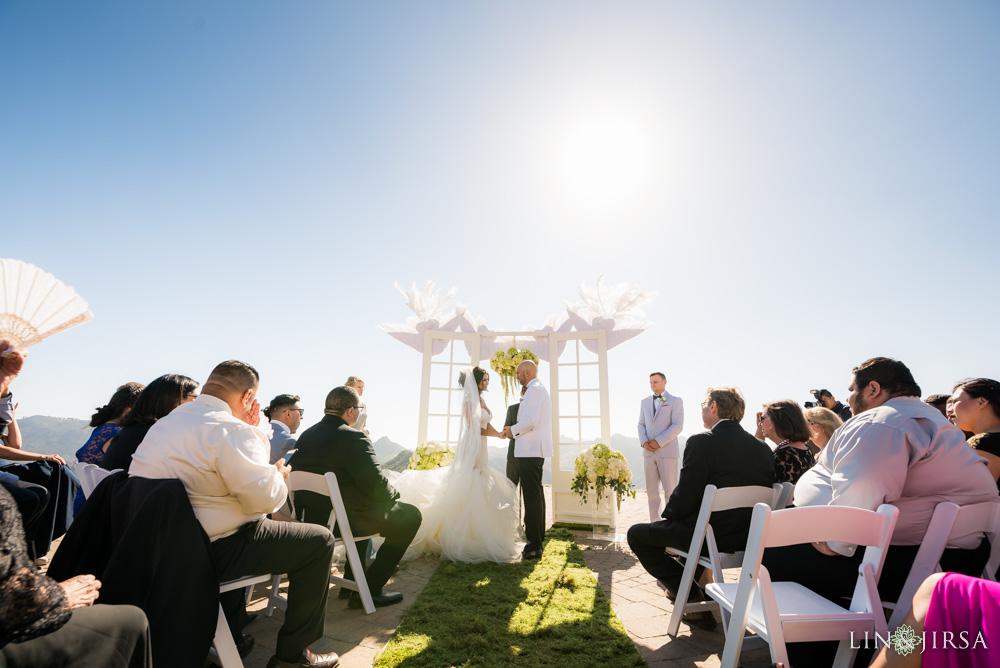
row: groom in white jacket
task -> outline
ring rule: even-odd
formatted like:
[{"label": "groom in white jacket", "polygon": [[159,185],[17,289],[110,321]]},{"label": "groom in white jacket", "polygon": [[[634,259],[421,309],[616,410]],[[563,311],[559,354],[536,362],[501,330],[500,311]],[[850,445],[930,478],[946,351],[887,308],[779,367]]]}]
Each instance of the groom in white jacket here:
[{"label": "groom in white jacket", "polygon": [[538,372],[536,364],[531,361],[523,361],[517,368],[517,379],[525,389],[518,412],[517,422],[512,426],[503,428],[502,438],[515,438],[515,453],[524,503],[524,518],[526,545],[522,553],[522,559],[532,559],[541,557],[546,515],[542,478],[544,459],[553,455],[551,404],[549,393],[537,377]]}]

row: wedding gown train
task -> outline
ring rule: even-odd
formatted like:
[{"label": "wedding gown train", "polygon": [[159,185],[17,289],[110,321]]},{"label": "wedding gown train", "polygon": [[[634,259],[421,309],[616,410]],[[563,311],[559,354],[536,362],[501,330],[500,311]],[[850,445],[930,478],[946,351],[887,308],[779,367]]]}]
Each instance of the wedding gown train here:
[{"label": "wedding gown train", "polygon": [[[524,545],[520,539],[517,515],[517,489],[507,478],[489,467],[486,438],[480,435],[480,429],[488,425],[492,416],[488,409],[480,410],[478,392],[474,402],[466,400],[463,423],[454,461],[447,467],[425,471],[405,470],[393,483],[400,494],[400,500],[417,506],[422,514],[422,523],[405,557],[410,558],[426,553],[439,554],[451,561],[473,563],[486,561],[504,563],[517,560]],[[465,421],[478,426],[474,429],[466,428]]]}]

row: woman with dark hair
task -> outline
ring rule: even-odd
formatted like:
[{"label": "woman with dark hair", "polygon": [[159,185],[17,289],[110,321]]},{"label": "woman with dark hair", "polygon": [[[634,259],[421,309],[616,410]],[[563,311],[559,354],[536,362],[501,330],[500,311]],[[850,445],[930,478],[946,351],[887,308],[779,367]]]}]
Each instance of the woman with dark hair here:
[{"label": "woman with dark hair", "polygon": [[815,465],[815,457],[806,444],[811,435],[806,419],[799,404],[792,400],[781,400],[763,405],[764,410],[757,413],[758,428],[756,435],[759,440],[769,439],[777,445],[774,451],[775,467],[775,482],[789,482],[796,483],[803,473]]},{"label": "woman with dark hair", "polygon": [[132,382],[119,386],[108,404],[96,410],[91,419],[89,426],[94,429],[87,441],[76,453],[77,460],[82,463],[88,463],[99,464],[104,456],[104,445],[121,431],[121,427],[118,423],[121,418],[126,415],[135,403],[144,387],[141,383]]},{"label": "woman with dark hair", "polygon": [[193,401],[198,395],[199,384],[189,377],[175,374],[167,374],[156,379],[143,389],[131,411],[120,420],[121,431],[106,446],[106,451],[100,466],[107,470],[123,469],[129,471],[133,455],[152,425],[182,403]]},{"label": "woman with dark hair", "polygon": [[508,563],[516,560],[524,545],[518,536],[517,499],[516,487],[502,474],[489,467],[486,436],[500,437],[500,433],[490,423],[492,415],[481,395],[488,390],[489,374],[479,366],[463,369],[457,381],[462,391],[461,417],[453,461],[444,467],[430,470],[406,470],[393,483],[402,501],[414,505],[421,511],[422,523],[407,552],[408,557],[426,552],[435,553],[453,561],[468,563],[485,562]]},{"label": "woman with dark hair", "polygon": [[986,378],[977,378],[956,384],[950,400],[949,413],[952,422],[962,430],[974,434],[967,440],[972,447],[987,460],[990,471],[1000,488],[1000,382]]},{"label": "woman with dark hair", "polygon": [[[87,441],[76,453],[77,461],[81,463],[100,464],[104,457],[104,449],[107,443],[121,431],[118,421],[131,410],[144,387],[141,383],[131,382],[119,386],[109,402],[96,410],[91,419],[89,426],[93,429]],[[77,493],[74,503],[74,514],[78,513],[86,498],[81,488]]]}]

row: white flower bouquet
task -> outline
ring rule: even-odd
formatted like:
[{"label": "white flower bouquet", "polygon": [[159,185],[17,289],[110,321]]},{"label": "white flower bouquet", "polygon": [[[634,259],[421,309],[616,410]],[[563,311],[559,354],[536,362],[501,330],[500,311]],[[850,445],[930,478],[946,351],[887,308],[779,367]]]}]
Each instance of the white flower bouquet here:
[{"label": "white flower bouquet", "polygon": [[454,449],[434,441],[418,446],[410,458],[408,468],[414,470],[430,470],[444,467],[449,465],[453,461],[455,454]]},{"label": "white flower bouquet", "polygon": [[599,503],[609,488],[615,492],[619,511],[623,495],[635,498],[636,491],[632,482],[632,475],[624,456],[618,451],[611,450],[608,446],[599,443],[579,454],[575,461],[574,478],[570,490],[581,498],[586,504],[590,491],[596,492],[596,499]]}]

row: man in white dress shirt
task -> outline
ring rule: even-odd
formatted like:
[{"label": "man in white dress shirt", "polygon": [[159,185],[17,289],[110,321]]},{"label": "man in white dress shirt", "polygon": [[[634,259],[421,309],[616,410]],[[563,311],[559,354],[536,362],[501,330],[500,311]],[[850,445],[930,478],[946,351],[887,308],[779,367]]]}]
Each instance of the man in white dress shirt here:
[{"label": "man in white dress shirt", "polygon": [[[683,401],[665,391],[665,374],[655,371],[648,378],[653,395],[642,400],[638,425],[638,434],[644,457],[644,473],[647,491],[650,522],[659,521],[665,504],[677,484],[679,451],[678,437],[683,428]],[[663,492],[662,501],[660,495],[661,488]]]},{"label": "man in white dress shirt", "polygon": [[[337,654],[316,655],[306,647],[323,636],[328,587],[334,540],[328,529],[317,525],[272,521],[265,516],[281,507],[287,496],[285,480],[290,470],[281,459],[274,465],[268,464],[269,442],[256,425],[259,421],[259,404],[255,398],[260,376],[252,366],[233,360],[216,366],[196,400],[183,404],[153,425],[134,455],[130,474],[148,478],[177,478],[185,485],[195,515],[208,535],[221,581],[272,573],[287,573],[289,582],[287,611],[268,668],[307,666],[331,668],[340,662]],[[239,590],[223,595],[222,601],[236,639],[240,631],[234,627],[243,592]]]},{"label": "man in white dress shirt", "polygon": [[515,457],[517,462],[524,505],[524,520],[526,544],[522,554],[522,559],[532,559],[541,557],[545,526],[545,503],[542,485],[544,459],[553,455],[551,401],[547,390],[537,378],[537,365],[527,359],[517,367],[517,379],[525,389],[519,408],[516,423],[501,432],[501,438],[515,438]]}]

